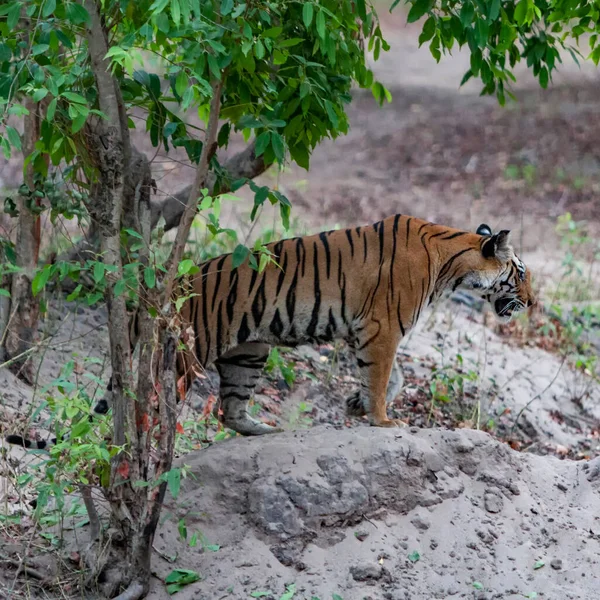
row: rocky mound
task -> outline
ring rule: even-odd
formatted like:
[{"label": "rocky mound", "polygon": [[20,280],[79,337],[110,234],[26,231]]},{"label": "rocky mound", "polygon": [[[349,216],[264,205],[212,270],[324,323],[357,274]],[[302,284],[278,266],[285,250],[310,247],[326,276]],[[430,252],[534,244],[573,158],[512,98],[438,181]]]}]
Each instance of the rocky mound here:
[{"label": "rocky mound", "polygon": [[[177,568],[197,569],[205,578],[178,593],[179,600],[256,597],[282,599],[439,599],[596,598],[600,583],[600,459],[585,463],[517,453],[483,433],[471,430],[387,430],[368,428],[341,430],[321,425],[310,430],[254,439],[233,439],[184,457],[190,471],[177,501],[164,509],[172,517],[163,524],[154,546],[164,557],[155,561],[157,575],[164,577],[173,567],[165,557],[177,555]],[[177,520],[185,519],[188,541],[182,542]],[[151,595],[156,599],[166,593],[158,584]],[[194,532],[202,542],[193,547],[188,543]]]}]

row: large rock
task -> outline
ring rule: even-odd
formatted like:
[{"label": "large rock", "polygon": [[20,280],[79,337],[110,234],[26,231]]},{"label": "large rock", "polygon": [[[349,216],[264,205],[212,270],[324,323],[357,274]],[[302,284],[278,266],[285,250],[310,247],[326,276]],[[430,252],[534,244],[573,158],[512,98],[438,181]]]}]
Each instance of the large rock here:
[{"label": "large rock", "polygon": [[[335,593],[345,600],[380,598],[441,599],[451,597],[514,599],[528,597],[595,598],[600,581],[600,462],[586,464],[516,453],[483,433],[470,430],[447,431],[362,428],[339,430],[324,426],[304,432],[226,441],[184,458],[190,469],[179,498],[164,510],[174,515],[162,527],[155,546],[167,555],[178,553],[178,568],[196,568],[205,578],[177,595],[181,598],[212,599],[230,592],[234,598],[245,598],[255,591],[270,591],[273,598],[280,598],[289,584],[297,586],[295,598],[331,599]],[[206,551],[199,545],[192,548],[177,539],[177,520],[185,517],[189,536],[201,530]],[[157,570],[163,575],[173,567],[157,560]]]}]

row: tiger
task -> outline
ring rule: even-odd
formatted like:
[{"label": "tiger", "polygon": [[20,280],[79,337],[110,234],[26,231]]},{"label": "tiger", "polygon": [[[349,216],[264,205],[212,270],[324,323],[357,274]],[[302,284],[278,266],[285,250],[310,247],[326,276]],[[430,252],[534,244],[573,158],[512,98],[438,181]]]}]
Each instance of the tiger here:
[{"label": "tiger", "polygon": [[[253,436],[277,432],[281,429],[255,419],[248,413],[248,405],[273,345],[293,347],[303,344],[323,344],[338,340],[345,341],[355,356],[359,374],[359,389],[346,399],[347,414],[357,417],[367,416],[371,426],[382,427],[404,426],[402,421],[388,417],[389,383],[399,343],[418,321],[425,307],[444,295],[460,288],[477,294],[489,303],[498,319],[503,322],[535,303],[530,272],[510,245],[510,231],[503,230],[493,234],[489,226],[482,223],[474,233],[432,223],[415,217],[397,214],[371,225],[323,232],[308,236],[281,240],[267,245],[272,257],[262,272],[252,267],[249,260],[234,268],[232,254],[226,254],[202,263],[197,272],[178,293],[186,298],[181,308],[182,331],[192,329],[191,342],[180,344],[177,359],[177,377],[182,378],[188,391],[197,370],[214,364],[220,376],[219,398],[215,411],[224,426],[244,436]],[[93,407],[96,413],[105,414],[111,405],[112,385],[111,379],[104,397]],[[137,330],[132,326],[132,348],[136,345]]]},{"label": "tiger", "polygon": [[[276,432],[282,429],[259,421],[249,414],[248,405],[273,345],[293,347],[303,344],[323,344],[338,340],[345,341],[355,356],[359,374],[359,389],[346,399],[347,414],[357,417],[367,416],[372,426],[383,427],[403,426],[404,422],[387,416],[388,386],[399,342],[417,323],[425,307],[446,293],[462,288],[477,294],[489,303],[500,322],[535,304],[530,272],[510,245],[510,231],[503,230],[493,234],[489,225],[483,224],[473,233],[432,223],[415,217],[397,214],[371,225],[330,231],[277,241],[266,246],[273,257],[261,273],[247,261],[234,268],[231,253],[204,262],[190,282],[181,311],[182,329],[193,328],[193,348],[185,346],[177,360],[178,377],[184,377],[188,390],[197,366],[204,368],[214,364],[220,376],[219,402],[216,411],[223,425],[246,437]],[[109,409],[111,382],[107,394],[95,407],[95,412],[104,413]]]}]

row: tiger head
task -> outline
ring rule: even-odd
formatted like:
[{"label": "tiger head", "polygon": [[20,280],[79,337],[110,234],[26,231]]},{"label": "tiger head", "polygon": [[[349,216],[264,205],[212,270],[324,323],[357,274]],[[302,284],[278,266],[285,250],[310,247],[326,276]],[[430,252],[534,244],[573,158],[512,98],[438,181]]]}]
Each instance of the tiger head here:
[{"label": "tiger head", "polygon": [[509,321],[515,313],[519,312],[533,305],[536,301],[531,285],[531,276],[529,271],[514,251],[510,243],[510,231],[504,230],[493,235],[489,225],[481,224],[476,233],[483,237],[476,263],[462,279],[461,283],[467,288],[472,290],[490,303],[498,319],[502,322]]}]

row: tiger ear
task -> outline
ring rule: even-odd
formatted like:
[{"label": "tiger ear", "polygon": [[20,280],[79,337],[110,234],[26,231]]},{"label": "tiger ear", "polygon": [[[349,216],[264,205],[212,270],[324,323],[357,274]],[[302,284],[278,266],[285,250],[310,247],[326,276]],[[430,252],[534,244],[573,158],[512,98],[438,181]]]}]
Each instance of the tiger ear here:
[{"label": "tiger ear", "polygon": [[489,237],[489,240],[486,240],[482,247],[482,253],[485,258],[497,258],[504,261],[509,259],[512,249],[510,245],[510,230],[503,230]]},{"label": "tiger ear", "polygon": [[486,224],[482,223],[478,228],[476,232],[479,235],[486,236],[490,236],[492,235],[492,231],[490,227]]}]

